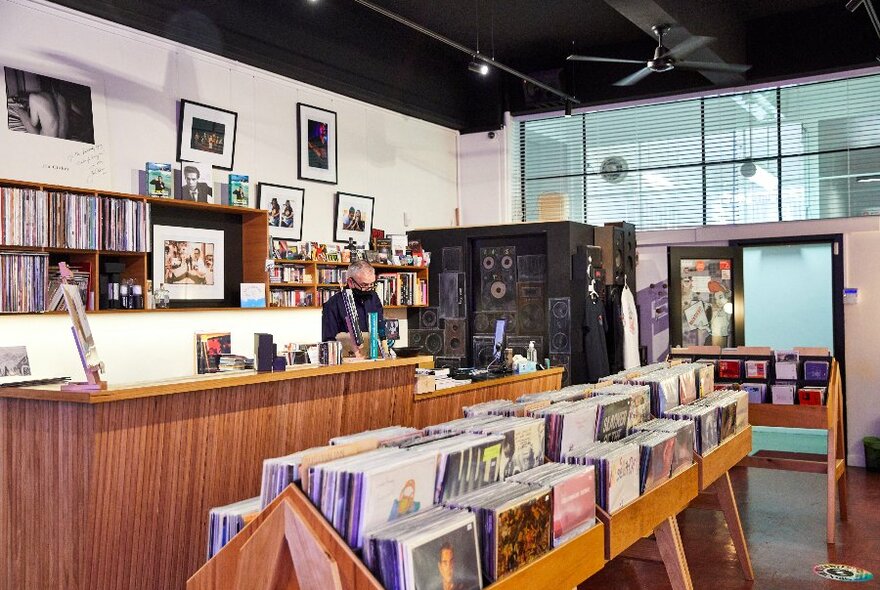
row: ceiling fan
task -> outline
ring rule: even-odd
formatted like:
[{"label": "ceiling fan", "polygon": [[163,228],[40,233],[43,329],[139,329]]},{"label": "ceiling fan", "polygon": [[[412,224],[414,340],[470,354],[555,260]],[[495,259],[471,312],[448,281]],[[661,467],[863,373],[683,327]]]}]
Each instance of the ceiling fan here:
[{"label": "ceiling fan", "polygon": [[658,39],[658,45],[655,49],[653,58],[647,61],[577,55],[569,55],[566,60],[575,61],[645,64],[645,67],[618,81],[613,85],[620,86],[628,86],[637,83],[652,73],[659,73],[677,69],[693,71],[719,72],[740,74],[750,69],[750,65],[692,61],[683,58],[713,41],[714,37],[698,36],[692,36],[671,49],[666,48],[663,42],[664,36],[670,29],[670,25],[656,25],[651,28]]}]

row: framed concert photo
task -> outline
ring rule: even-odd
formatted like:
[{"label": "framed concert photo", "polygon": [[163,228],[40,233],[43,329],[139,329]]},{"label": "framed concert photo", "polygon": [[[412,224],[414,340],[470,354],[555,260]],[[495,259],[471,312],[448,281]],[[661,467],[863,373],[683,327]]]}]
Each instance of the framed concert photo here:
[{"label": "framed concert photo", "polygon": [[237,121],[237,113],[223,109],[181,99],[178,132],[178,160],[182,161],[207,163],[216,168],[227,170],[233,170]]},{"label": "framed concert photo", "polygon": [[269,233],[271,237],[297,241],[302,239],[304,200],[304,189],[261,182],[258,187],[259,208],[268,211],[268,217]]},{"label": "framed concert photo", "polygon": [[298,179],[334,184],[337,184],[337,136],[336,113],[306,104],[298,103],[297,109]]},{"label": "framed concert photo", "polygon": [[337,191],[334,215],[335,220],[334,233],[334,241],[347,243],[350,238],[361,244],[369,244],[373,223],[374,198],[372,197]]}]

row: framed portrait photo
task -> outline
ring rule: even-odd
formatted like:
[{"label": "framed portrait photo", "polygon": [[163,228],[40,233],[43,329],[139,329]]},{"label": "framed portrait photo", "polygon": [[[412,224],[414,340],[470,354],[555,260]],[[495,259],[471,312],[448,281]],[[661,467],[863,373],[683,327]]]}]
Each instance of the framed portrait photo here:
[{"label": "framed portrait photo", "polygon": [[299,179],[333,184],[337,184],[337,136],[336,113],[331,111],[304,104],[298,102],[297,107],[298,175]]},{"label": "framed portrait photo", "polygon": [[302,239],[303,214],[304,202],[304,189],[300,188],[261,182],[258,186],[259,208],[268,211],[268,217],[269,233],[271,237],[297,241]]},{"label": "framed portrait photo", "polygon": [[372,197],[342,192],[336,192],[334,242],[348,242],[349,238],[353,239],[356,243],[369,244],[373,223],[374,198]]},{"label": "framed portrait photo", "polygon": [[233,169],[237,118],[238,113],[182,99],[180,105],[178,160],[207,163],[216,168],[228,170]]},{"label": "framed portrait photo", "polygon": [[211,230],[185,227],[153,225],[153,284],[164,284],[170,293],[171,300],[217,300],[224,299],[224,232],[220,230]]}]

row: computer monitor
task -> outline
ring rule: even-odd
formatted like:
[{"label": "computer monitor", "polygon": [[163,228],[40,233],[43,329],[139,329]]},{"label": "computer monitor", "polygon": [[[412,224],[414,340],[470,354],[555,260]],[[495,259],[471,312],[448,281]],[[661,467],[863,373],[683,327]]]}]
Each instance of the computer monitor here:
[{"label": "computer monitor", "polygon": [[504,317],[496,320],[494,336],[493,355],[494,360],[500,360],[504,346],[505,341],[506,327],[507,320]]}]

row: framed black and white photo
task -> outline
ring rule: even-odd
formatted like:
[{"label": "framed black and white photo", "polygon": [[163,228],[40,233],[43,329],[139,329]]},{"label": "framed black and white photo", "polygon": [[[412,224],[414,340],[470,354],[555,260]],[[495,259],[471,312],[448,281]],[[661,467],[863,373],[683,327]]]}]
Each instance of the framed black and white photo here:
[{"label": "framed black and white photo", "polygon": [[230,111],[182,99],[180,105],[178,160],[207,163],[216,168],[228,170],[233,169],[237,119],[237,113]]},{"label": "framed black and white photo", "polygon": [[218,202],[214,194],[213,172],[213,168],[210,163],[181,161],[181,184],[175,196],[175,200],[183,200],[217,204]]},{"label": "framed black and white photo", "polygon": [[306,104],[298,103],[297,108],[298,144],[298,175],[300,179],[333,184],[337,184],[337,136],[336,113]]},{"label": "framed black and white photo", "polygon": [[274,238],[279,238],[289,240],[302,240],[302,235],[304,200],[304,189],[282,185],[260,182],[258,188],[259,208],[268,211],[269,234]]},{"label": "framed black and white photo", "polygon": [[22,70],[4,67],[7,102],[7,123],[9,130],[89,144],[95,143],[91,88],[84,85]]},{"label": "framed black and white photo", "polygon": [[342,192],[337,192],[336,197],[335,211],[334,242],[348,242],[349,238],[360,244],[369,244],[373,223],[374,198],[372,197]]},{"label": "framed black and white photo", "polygon": [[153,284],[164,284],[170,293],[171,300],[219,300],[224,298],[224,232],[220,230],[213,230],[185,227],[153,225]]}]

